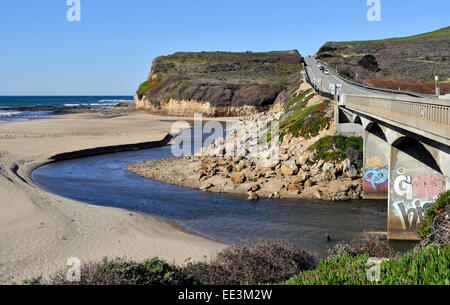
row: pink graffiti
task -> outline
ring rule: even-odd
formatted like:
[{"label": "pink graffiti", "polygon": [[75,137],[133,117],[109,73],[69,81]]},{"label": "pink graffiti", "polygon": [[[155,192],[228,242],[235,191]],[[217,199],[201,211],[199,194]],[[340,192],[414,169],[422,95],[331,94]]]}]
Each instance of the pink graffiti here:
[{"label": "pink graffiti", "polygon": [[433,198],[437,197],[441,193],[446,191],[446,182],[445,177],[441,176],[428,176],[422,173],[422,175],[414,177],[412,179],[413,194],[420,198]]}]

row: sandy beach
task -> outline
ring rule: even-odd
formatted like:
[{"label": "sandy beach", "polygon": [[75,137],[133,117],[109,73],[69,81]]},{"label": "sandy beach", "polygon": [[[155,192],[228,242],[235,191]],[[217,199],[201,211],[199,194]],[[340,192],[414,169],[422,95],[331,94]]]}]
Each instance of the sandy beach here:
[{"label": "sandy beach", "polygon": [[138,260],[157,256],[181,265],[188,259],[195,260],[204,260],[206,256],[211,257],[226,245],[185,232],[162,220],[146,215],[114,208],[94,206],[60,197],[46,192],[35,185],[30,178],[31,171],[40,165],[50,162],[53,156],[89,149],[159,141],[163,140],[170,131],[171,121],[185,118],[156,116],[143,113],[132,113],[125,115],[111,115],[87,113],[54,116],[42,119],[4,124],[0,125],[0,284],[11,283],[21,284],[22,280],[41,275],[46,276],[59,269],[64,268],[68,258],[77,257],[83,262],[102,259],[104,257],[125,257]]}]

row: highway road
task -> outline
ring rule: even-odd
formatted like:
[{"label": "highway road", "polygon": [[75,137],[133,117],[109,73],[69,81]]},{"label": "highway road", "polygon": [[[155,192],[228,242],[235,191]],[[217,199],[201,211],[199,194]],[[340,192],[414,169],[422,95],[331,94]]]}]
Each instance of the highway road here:
[{"label": "highway road", "polygon": [[367,89],[350,84],[337,77],[333,71],[328,71],[331,73],[327,75],[320,70],[317,63],[313,57],[306,57],[305,59],[306,65],[307,63],[306,69],[310,78],[312,83],[318,86],[318,88],[324,92],[334,94],[334,91],[330,90],[329,85],[332,84],[338,84],[342,85],[340,94],[353,94],[376,95],[380,95],[384,93],[380,93],[376,92],[373,90]]}]

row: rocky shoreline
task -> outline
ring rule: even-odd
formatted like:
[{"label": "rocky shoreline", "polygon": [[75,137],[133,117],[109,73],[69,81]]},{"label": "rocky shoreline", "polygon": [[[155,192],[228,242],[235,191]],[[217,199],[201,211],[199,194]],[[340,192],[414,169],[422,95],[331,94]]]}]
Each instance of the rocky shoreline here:
[{"label": "rocky shoreline", "polygon": [[314,160],[315,152],[308,151],[308,147],[320,138],[334,133],[334,127],[330,126],[321,132],[319,136],[309,139],[305,139],[301,137],[294,138],[289,134],[284,135],[281,141],[279,136],[272,137],[263,149],[259,149],[261,144],[253,138],[252,134],[269,134],[268,124],[277,120],[277,116],[273,114],[256,114],[245,120],[237,121],[227,128],[227,139],[217,138],[214,143],[194,156],[171,157],[128,165],[127,170],[144,177],[172,184],[205,191],[212,192],[239,194],[247,194],[249,200],[258,200],[258,198],[274,198],[307,199],[341,201],[362,199],[362,179],[351,152],[347,152],[348,158],[340,162],[326,162],[322,160]]}]

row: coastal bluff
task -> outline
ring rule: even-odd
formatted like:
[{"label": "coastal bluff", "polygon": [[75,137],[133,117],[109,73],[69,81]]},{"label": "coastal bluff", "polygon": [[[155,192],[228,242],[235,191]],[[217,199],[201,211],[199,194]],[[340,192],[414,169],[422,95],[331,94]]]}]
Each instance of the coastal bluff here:
[{"label": "coastal bluff", "polygon": [[179,52],[171,55],[157,57],[153,62],[151,70],[147,80],[140,85],[135,95],[136,108],[169,115],[192,115],[196,113],[202,113],[206,116],[216,117],[223,116],[241,116],[268,110],[275,104],[282,104],[289,96],[288,91],[292,88],[297,88],[301,81],[302,57],[296,49],[289,51],[257,52],[243,52],[239,53],[225,52]]}]

